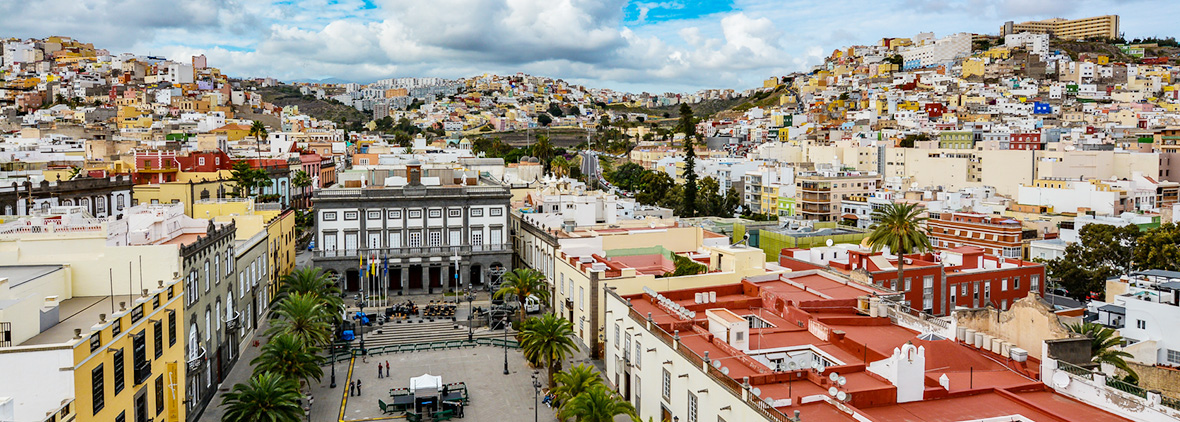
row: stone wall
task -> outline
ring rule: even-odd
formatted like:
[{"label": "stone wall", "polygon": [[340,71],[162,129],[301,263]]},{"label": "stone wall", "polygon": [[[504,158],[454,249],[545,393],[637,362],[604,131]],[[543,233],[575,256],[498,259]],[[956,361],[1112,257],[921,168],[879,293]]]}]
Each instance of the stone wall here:
[{"label": "stone wall", "polygon": [[1149,390],[1157,390],[1169,397],[1176,397],[1180,398],[1180,369],[1167,367],[1144,365],[1132,362],[1127,362],[1131,369],[1134,370],[1139,377],[1139,386]]},{"label": "stone wall", "polygon": [[1046,340],[1063,339],[1072,337],[1070,331],[1054,312],[1052,308],[1031,291],[1028,296],[1015,301],[1006,312],[991,307],[967,310],[954,311],[954,317],[958,326],[976,330],[1004,340],[1018,347],[1028,351],[1030,356],[1041,360],[1042,342]]}]

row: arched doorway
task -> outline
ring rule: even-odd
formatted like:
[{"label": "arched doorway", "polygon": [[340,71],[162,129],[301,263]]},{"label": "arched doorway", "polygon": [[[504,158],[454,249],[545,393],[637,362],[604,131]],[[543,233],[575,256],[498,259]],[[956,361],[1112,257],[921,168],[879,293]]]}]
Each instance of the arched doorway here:
[{"label": "arched doorway", "polygon": [[468,279],[470,284],[473,288],[484,287],[483,270],[480,264],[474,264],[470,266],[470,274],[468,275]]},{"label": "arched doorway", "polygon": [[355,269],[348,269],[345,273],[345,291],[350,291],[354,292],[359,290],[360,286],[360,277],[359,270]]}]

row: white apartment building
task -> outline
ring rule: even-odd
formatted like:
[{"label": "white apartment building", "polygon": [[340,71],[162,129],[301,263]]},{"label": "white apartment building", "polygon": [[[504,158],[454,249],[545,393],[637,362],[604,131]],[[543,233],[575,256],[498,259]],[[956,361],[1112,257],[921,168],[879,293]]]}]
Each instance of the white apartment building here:
[{"label": "white apartment building", "polygon": [[1049,53],[1049,34],[1041,34],[1026,32],[1015,34],[1006,34],[1004,37],[1004,46],[1024,48],[1034,54],[1044,57]]},{"label": "white apartment building", "polygon": [[972,35],[968,33],[958,33],[935,40],[932,33],[925,33],[915,37],[916,45],[901,51],[903,62],[903,69],[909,70],[928,67],[952,61],[957,58],[969,55],[972,50]]}]

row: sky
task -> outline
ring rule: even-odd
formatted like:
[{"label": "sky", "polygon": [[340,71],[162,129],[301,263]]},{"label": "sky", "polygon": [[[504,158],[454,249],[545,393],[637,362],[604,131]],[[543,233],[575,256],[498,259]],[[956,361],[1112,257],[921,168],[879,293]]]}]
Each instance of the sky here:
[{"label": "sky", "polygon": [[0,0],[0,37],[39,38],[54,35],[69,36],[115,53],[153,54],[183,61],[196,54],[206,54],[209,64],[234,77],[271,77],[286,81],[331,79],[363,83],[390,77],[466,77],[489,73],[505,75],[520,72],[563,79],[586,86],[636,92],[689,92],[707,88],[744,89],[759,86],[766,77],[808,69],[840,47],[874,44],[884,37],[906,37],[931,30],[938,36],[961,32],[997,34],[1003,22],[1063,17],[1067,19],[1118,13],[1125,38],[1177,36],[1171,21],[1180,14],[1180,1],[1170,0],[715,0],[106,0]]}]

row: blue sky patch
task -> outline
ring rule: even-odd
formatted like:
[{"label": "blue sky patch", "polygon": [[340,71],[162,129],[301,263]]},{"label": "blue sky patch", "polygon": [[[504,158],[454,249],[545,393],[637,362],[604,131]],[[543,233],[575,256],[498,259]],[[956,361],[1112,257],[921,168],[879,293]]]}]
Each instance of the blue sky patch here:
[{"label": "blue sky patch", "polygon": [[732,1],[725,0],[721,1],[697,0],[640,0],[629,2],[624,9],[624,23],[650,23],[686,19],[692,19],[716,13],[734,10]]}]

